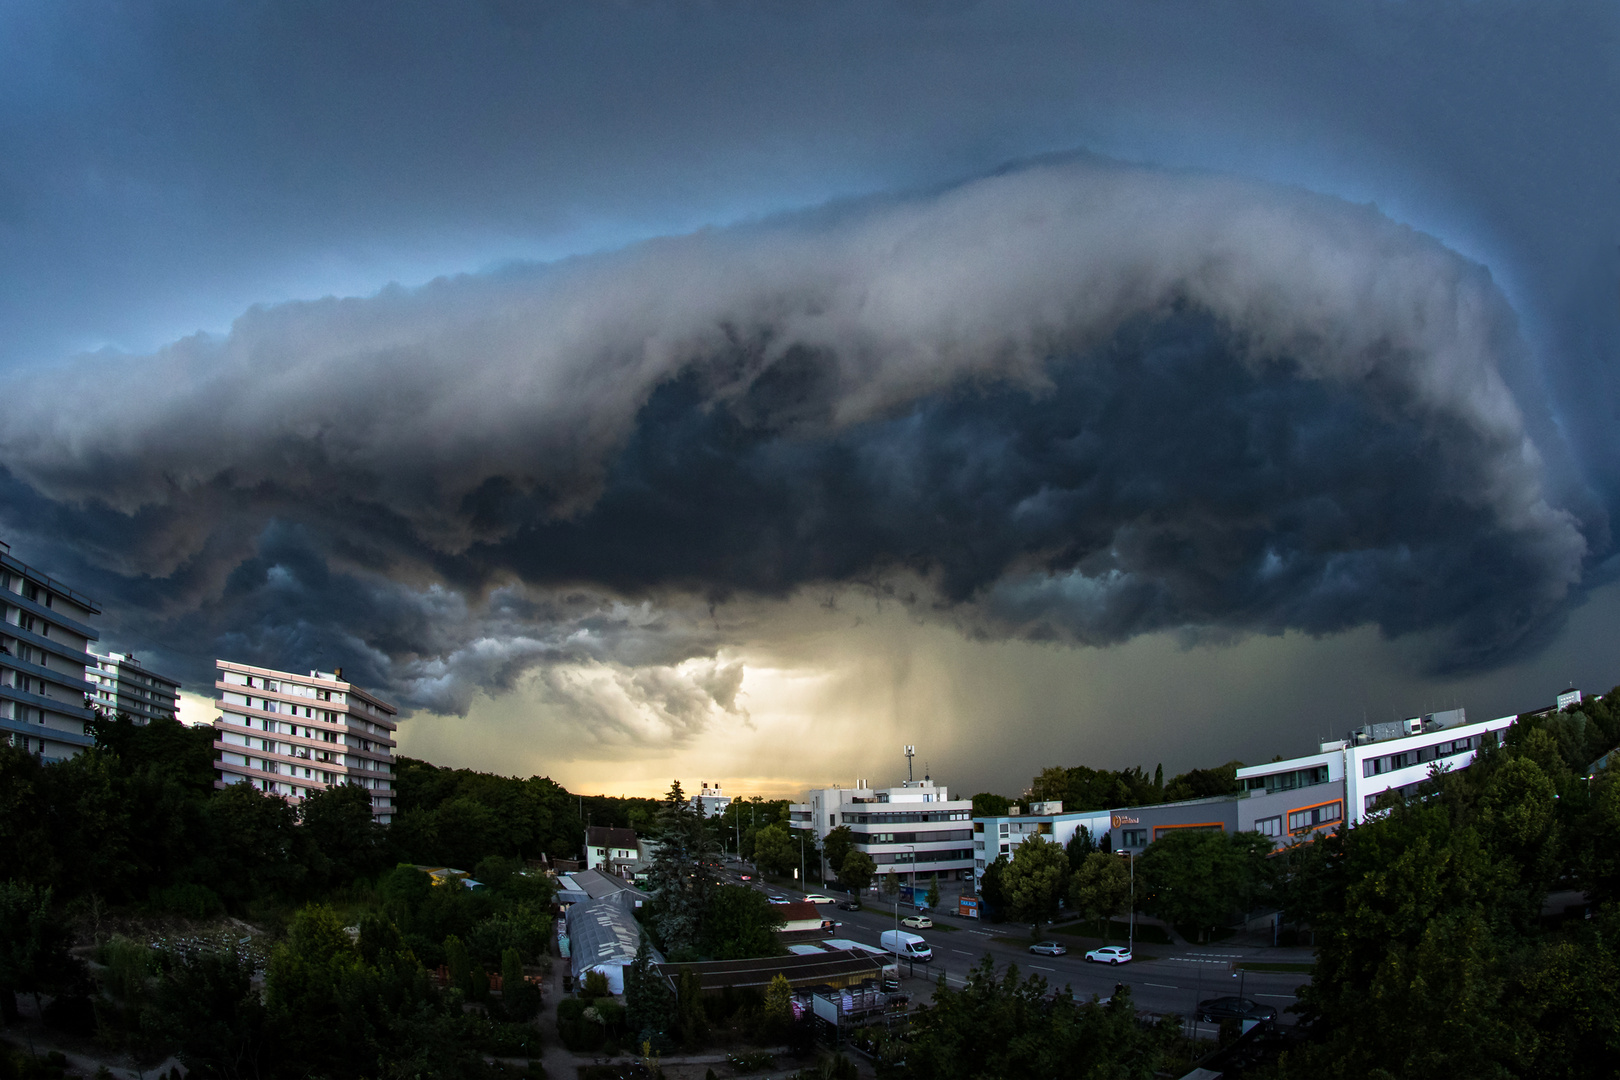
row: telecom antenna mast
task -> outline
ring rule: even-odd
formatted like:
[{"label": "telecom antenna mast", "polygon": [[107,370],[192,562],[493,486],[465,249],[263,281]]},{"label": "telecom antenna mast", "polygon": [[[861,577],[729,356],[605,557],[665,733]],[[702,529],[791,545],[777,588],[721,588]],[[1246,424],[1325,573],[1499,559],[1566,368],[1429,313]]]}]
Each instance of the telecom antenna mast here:
[{"label": "telecom antenna mast", "polygon": [[915,745],[905,745],[904,751],[907,762],[908,770],[908,787],[913,781],[913,760],[915,753]]}]

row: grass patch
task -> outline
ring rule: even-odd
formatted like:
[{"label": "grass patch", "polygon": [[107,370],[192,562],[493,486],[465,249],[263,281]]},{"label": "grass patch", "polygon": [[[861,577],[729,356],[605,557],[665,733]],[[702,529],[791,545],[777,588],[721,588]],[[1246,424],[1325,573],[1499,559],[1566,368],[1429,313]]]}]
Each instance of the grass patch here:
[{"label": "grass patch", "polygon": [[[1105,937],[1102,923],[1096,920],[1071,923],[1048,928],[1051,933],[1076,937],[1094,938],[1100,941]],[[1173,944],[1163,928],[1148,924],[1137,924],[1134,936],[1134,941],[1165,945]],[[1130,931],[1128,923],[1112,921],[1108,935],[1109,943],[1126,944]]]},{"label": "grass patch", "polygon": [[1239,962],[1236,967],[1243,970],[1262,972],[1304,973],[1308,974],[1314,971],[1314,963],[1272,962]]}]

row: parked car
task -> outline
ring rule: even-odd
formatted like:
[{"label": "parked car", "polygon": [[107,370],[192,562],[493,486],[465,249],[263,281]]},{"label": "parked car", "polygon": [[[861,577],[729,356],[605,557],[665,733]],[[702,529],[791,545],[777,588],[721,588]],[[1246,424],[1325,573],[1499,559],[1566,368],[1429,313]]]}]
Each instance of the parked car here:
[{"label": "parked car", "polygon": [[1114,964],[1122,964],[1132,961],[1132,953],[1130,949],[1124,946],[1107,946],[1089,951],[1085,954],[1085,961],[1090,962]]},{"label": "parked car", "polygon": [[1031,953],[1053,956],[1067,955],[1068,950],[1066,946],[1054,941],[1044,941],[1028,947]]},{"label": "parked car", "polygon": [[1268,1022],[1276,1020],[1277,1012],[1275,1008],[1260,1004],[1250,999],[1232,996],[1204,1000],[1198,1004],[1198,1017],[1200,1021],[1217,1022],[1232,1019]]},{"label": "parked car", "polygon": [[816,904],[831,904],[835,902],[833,898],[823,894],[815,893],[813,894],[807,894],[804,898],[805,901]]},{"label": "parked car", "polygon": [[842,910],[851,911],[855,911],[862,910],[862,905],[858,900],[849,899],[837,902],[837,907]]},{"label": "parked car", "polygon": [[913,915],[902,920],[902,925],[915,929],[929,929],[933,927],[932,920],[926,916],[920,915]]},{"label": "parked car", "polygon": [[768,898],[769,903],[779,905],[789,904],[791,902],[788,897],[780,895],[770,895]]}]

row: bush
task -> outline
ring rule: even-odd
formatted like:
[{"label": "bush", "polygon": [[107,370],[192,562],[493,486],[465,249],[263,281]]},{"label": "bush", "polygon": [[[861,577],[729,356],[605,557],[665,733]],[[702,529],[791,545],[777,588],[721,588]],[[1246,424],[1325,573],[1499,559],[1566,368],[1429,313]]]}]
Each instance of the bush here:
[{"label": "bush", "polygon": [[158,957],[153,949],[121,935],[116,935],[99,947],[97,960],[108,968],[103,978],[104,987],[111,996],[128,1003],[138,1003],[144,995],[150,979],[157,973]]},{"label": "bush", "polygon": [[525,1024],[503,1023],[493,1023],[480,1041],[481,1049],[497,1057],[538,1057],[541,1052],[540,1033],[534,1028]]},{"label": "bush", "polygon": [[593,970],[586,973],[581,990],[581,996],[588,1000],[608,997],[611,993],[606,975],[602,972]]},{"label": "bush", "polygon": [[739,1073],[750,1073],[774,1067],[774,1055],[768,1051],[757,1051],[753,1052],[728,1054],[727,1063]]},{"label": "bush", "polygon": [[557,1020],[559,1036],[566,1047],[573,1052],[593,1052],[600,1049],[607,1041],[607,1034],[600,1012],[588,1001],[577,998],[566,998],[558,1003]]}]

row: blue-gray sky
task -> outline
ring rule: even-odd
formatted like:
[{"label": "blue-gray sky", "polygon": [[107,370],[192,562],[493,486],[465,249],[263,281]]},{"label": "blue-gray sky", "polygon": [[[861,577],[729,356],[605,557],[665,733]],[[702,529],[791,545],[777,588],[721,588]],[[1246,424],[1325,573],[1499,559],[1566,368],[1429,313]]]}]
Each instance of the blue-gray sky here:
[{"label": "blue-gray sky", "polygon": [[[859,715],[904,741],[957,746],[939,760],[967,785],[1012,788],[1043,763],[1269,755],[1360,716],[1456,699],[1491,714],[1542,703],[1555,681],[1620,681],[1590,649],[1615,606],[1610,522],[1620,505],[1620,109],[1620,15],[1608,4],[521,4],[30,4],[0,13],[0,364],[9,385],[0,522],[17,551],[106,598],[109,637],[199,681],[215,655],[292,667],[339,662],[421,710],[422,749],[473,763],[611,778],[580,763],[636,758],[639,778],[750,746],[728,769],[775,784],[874,771],[846,739],[789,769],[772,750],[800,727]],[[966,736],[984,682],[1023,702],[997,721],[1044,747],[979,753]],[[917,670],[982,673],[949,695],[917,687]],[[1209,656],[1253,676],[1209,701]],[[784,671],[842,689],[795,697]],[[876,644],[838,646],[898,617]],[[1040,669],[1040,702],[1011,689]]]}]

